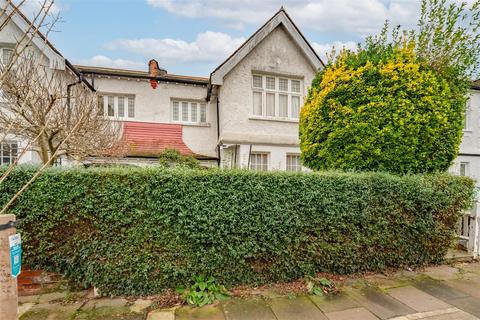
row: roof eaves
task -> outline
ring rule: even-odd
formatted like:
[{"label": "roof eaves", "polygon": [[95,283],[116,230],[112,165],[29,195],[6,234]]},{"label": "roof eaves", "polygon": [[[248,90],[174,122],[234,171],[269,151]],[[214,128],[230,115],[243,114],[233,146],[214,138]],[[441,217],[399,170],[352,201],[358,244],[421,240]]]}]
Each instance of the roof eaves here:
[{"label": "roof eaves", "polygon": [[301,31],[290,16],[289,15],[284,9],[283,6],[282,7],[279,11],[283,11],[292,24],[308,46],[312,51],[314,54],[318,59],[324,68],[325,68],[326,65],[325,64],[314,49]]},{"label": "roof eaves", "polygon": [[180,83],[200,85],[208,85],[208,78],[193,77],[183,76],[177,75],[167,74],[163,76],[153,77],[144,72],[122,70],[93,68],[78,66],[77,67],[80,71],[80,73],[86,76],[93,75],[107,76],[116,77],[122,77],[135,79],[156,80],[160,82]]}]

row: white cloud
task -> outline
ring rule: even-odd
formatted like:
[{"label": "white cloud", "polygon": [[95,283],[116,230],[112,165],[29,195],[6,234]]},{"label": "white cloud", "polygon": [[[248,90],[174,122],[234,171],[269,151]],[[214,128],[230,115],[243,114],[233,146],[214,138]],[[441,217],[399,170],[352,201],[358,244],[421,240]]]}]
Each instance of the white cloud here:
[{"label": "white cloud", "polygon": [[102,55],[97,55],[87,59],[81,59],[75,62],[82,65],[118,68],[123,69],[127,69],[138,70],[147,69],[147,63],[142,63],[129,60],[121,59],[112,59],[106,56]]},{"label": "white cloud", "polygon": [[44,12],[48,12],[49,15],[57,15],[61,12],[61,7],[58,3],[58,1],[52,0],[26,0],[23,2],[19,0],[13,1],[19,8],[27,17],[31,19],[38,14],[41,9]]},{"label": "white cloud", "polygon": [[[363,36],[369,33],[378,31],[386,19],[390,20],[394,25],[400,24],[406,27],[413,27],[417,19],[420,1],[416,0],[296,0],[284,0],[283,3],[287,11],[302,28],[325,32],[343,32],[356,33]],[[193,1],[181,0],[146,0],[148,4],[154,7],[163,9],[171,13],[192,18],[215,18],[223,21],[226,26],[237,28],[246,25],[260,25],[275,12],[280,8],[281,2],[272,0],[199,0]]]},{"label": "white cloud", "polygon": [[337,53],[341,50],[344,49],[355,50],[357,47],[357,43],[352,41],[344,42],[336,41],[332,43],[324,43],[320,44],[315,42],[311,44],[314,49],[324,62],[328,61],[327,57],[331,52],[334,47]]},{"label": "white cloud", "polygon": [[183,40],[166,38],[162,39],[147,38],[139,39],[122,39],[116,40],[106,45],[109,50],[120,50],[143,55],[146,59],[154,58],[158,60],[160,64],[166,66],[181,63],[204,63],[219,62],[227,57],[245,41],[244,37],[237,38],[233,38],[229,35],[224,33],[208,31],[207,32],[199,33],[194,41],[188,42]]}]

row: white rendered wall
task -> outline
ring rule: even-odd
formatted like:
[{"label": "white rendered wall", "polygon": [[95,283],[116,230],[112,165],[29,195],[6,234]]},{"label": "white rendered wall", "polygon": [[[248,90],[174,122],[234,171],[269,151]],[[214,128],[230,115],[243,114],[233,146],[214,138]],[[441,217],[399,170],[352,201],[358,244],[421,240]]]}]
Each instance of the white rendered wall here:
[{"label": "white rendered wall", "polygon": [[460,146],[459,156],[455,160],[449,171],[450,172],[456,174],[460,174],[460,163],[464,162],[469,164],[468,165],[467,175],[474,179],[476,182],[477,187],[480,187],[480,90],[472,90],[469,104],[467,110],[467,128],[463,133],[462,142]]},{"label": "white rendered wall", "polygon": [[225,76],[224,80],[219,92],[220,106],[220,138],[223,143],[231,143],[275,144],[289,146],[298,146],[299,142],[298,135],[298,121],[279,121],[251,119],[253,105],[252,72],[265,73],[303,79],[303,95],[305,96],[313,78],[316,72],[299,48],[280,25],[259,44]]},{"label": "white rendered wall", "polygon": [[[152,89],[148,80],[142,80],[114,77],[103,77],[95,77],[94,84],[99,94],[104,95],[135,95],[135,118],[125,118],[126,121],[133,121],[163,123],[174,123],[172,119],[172,99],[187,101],[205,102],[207,91],[206,86],[199,85],[168,83],[161,82],[156,89]],[[205,156],[216,157],[217,128],[216,127],[216,105],[214,101],[207,104],[207,125],[198,125],[182,124],[183,128],[183,138],[184,142],[194,153]]]}]

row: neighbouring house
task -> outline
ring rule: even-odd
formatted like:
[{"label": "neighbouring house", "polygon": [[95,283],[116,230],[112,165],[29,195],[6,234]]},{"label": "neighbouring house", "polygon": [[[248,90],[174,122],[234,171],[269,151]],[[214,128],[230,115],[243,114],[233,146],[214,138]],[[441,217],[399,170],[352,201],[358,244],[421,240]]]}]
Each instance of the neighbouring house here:
[{"label": "neighbouring house", "polygon": [[[81,83],[94,92],[94,88],[83,77],[77,69],[66,59],[62,55],[42,33],[35,30],[35,25],[19,10],[10,1],[0,0],[0,6],[2,13],[0,16],[0,24],[5,24],[7,15],[11,17],[0,33],[0,63],[5,66],[9,64],[14,54],[15,50],[22,51],[26,56],[31,54],[38,59],[38,63],[46,66],[46,72],[60,72],[69,83]],[[25,150],[29,142],[23,139],[13,132],[11,128],[0,128],[0,165],[9,165],[21,154],[21,150]],[[35,164],[41,162],[37,147],[32,145],[18,160],[18,164]],[[0,108],[7,108],[8,112],[8,107],[0,89]]]},{"label": "neighbouring house", "polygon": [[[298,130],[299,112],[313,77],[324,66],[322,61],[284,9],[282,8],[206,78],[171,74],[159,67],[155,60],[151,60],[146,71],[137,71],[88,66],[72,66],[98,93],[99,104],[106,116],[123,123],[122,140],[126,150],[125,157],[115,161],[125,164],[148,165],[158,163],[158,154],[167,148],[174,148],[187,155],[194,155],[205,166],[219,166],[223,168],[249,168],[255,170],[285,170],[294,171],[309,170],[301,166]],[[480,181],[480,83],[476,82],[472,85],[471,97],[466,113],[464,136],[459,156],[450,170],[457,174],[469,175]],[[2,156],[7,164],[15,157],[13,145]],[[112,161],[111,159],[91,158],[86,161],[93,164]],[[1,35],[1,49],[8,48],[6,35]],[[25,156],[22,162],[35,162],[34,156]],[[57,52],[62,61],[66,60]]]},{"label": "neighbouring house", "polygon": [[480,187],[480,79],[473,82],[471,88],[471,94],[466,107],[462,141],[459,153],[452,166],[449,172],[471,177],[477,181],[477,186]]}]

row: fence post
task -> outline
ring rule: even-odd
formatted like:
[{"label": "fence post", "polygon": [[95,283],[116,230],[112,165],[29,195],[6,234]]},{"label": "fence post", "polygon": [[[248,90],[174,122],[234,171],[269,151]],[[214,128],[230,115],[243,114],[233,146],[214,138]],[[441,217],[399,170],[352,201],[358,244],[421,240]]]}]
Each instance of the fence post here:
[{"label": "fence post", "polygon": [[[11,270],[9,236],[16,233],[16,229],[12,227],[4,230],[0,230],[0,300],[1,320],[16,320],[17,318],[18,307],[17,284],[17,279],[12,277]],[[15,215],[11,214],[4,215],[0,215],[0,225],[6,224],[11,221],[15,221]]]},{"label": "fence post", "polygon": [[477,259],[480,255],[480,220],[479,209],[480,205],[479,201],[476,201],[474,208],[472,220],[473,220],[470,226],[470,235],[469,244],[471,251],[472,249],[473,257]]}]

